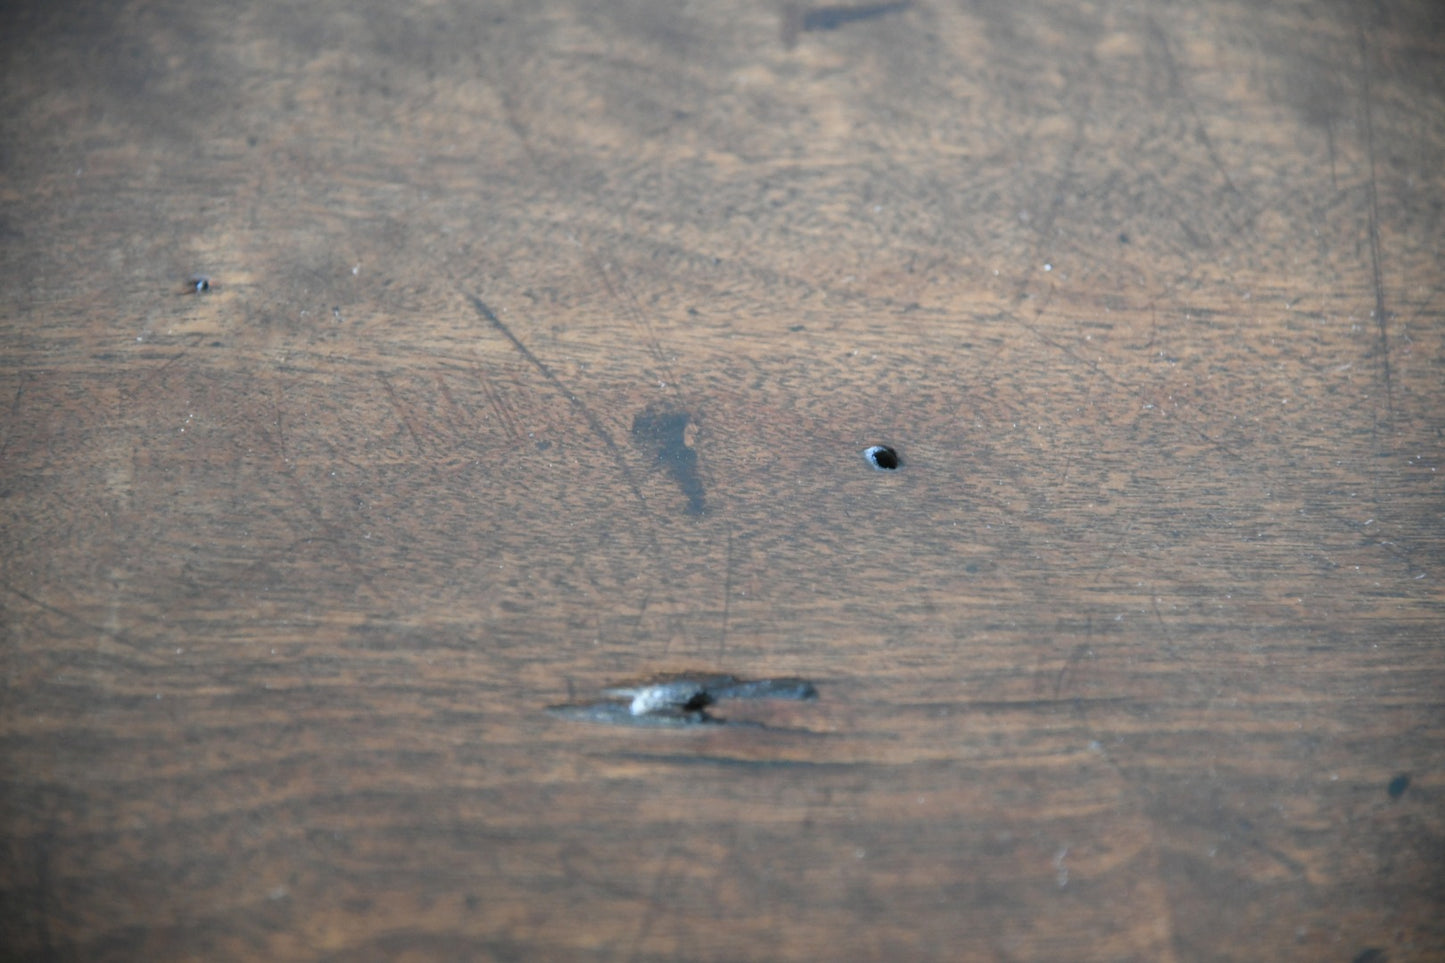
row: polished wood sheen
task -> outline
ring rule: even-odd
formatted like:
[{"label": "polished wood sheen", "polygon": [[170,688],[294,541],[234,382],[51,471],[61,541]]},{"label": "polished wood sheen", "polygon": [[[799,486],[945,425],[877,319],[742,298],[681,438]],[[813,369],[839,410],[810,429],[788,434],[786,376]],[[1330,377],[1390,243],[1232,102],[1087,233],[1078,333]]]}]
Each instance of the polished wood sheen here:
[{"label": "polished wood sheen", "polygon": [[[7,4],[0,34],[0,945],[9,960],[1420,961],[1445,959],[1445,274],[1445,16],[1432,1],[927,0],[849,6],[671,0],[244,3]],[[674,673],[810,680],[817,700],[720,699],[717,724],[636,725],[547,711]],[[893,471],[864,459],[874,444],[898,453]]]}]

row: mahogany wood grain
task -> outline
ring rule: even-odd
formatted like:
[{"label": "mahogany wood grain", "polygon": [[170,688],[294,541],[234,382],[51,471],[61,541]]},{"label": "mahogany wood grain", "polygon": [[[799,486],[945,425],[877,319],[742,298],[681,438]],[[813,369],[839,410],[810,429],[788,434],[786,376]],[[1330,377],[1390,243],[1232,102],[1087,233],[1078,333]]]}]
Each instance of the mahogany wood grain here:
[{"label": "mahogany wood grain", "polygon": [[[850,7],[664,1],[128,3],[9,5],[0,29],[0,947],[14,960],[1199,960],[1404,961],[1445,959],[1445,497],[1445,17],[1429,0],[1168,3],[1161,0],[931,0]],[[630,729],[558,718],[547,707],[668,671],[812,679],[819,700],[739,706],[734,717],[765,724]],[[896,448],[902,467],[875,471],[862,454],[873,443]]]}]

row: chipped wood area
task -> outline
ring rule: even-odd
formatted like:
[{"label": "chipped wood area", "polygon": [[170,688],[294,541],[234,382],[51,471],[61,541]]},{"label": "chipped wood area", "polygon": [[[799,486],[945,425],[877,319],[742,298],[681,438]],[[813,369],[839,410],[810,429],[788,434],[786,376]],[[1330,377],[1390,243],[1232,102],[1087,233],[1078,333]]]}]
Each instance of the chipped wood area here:
[{"label": "chipped wood area", "polygon": [[[647,1],[361,3],[19,5],[5,14],[0,151],[0,508],[0,941],[16,959],[1080,960],[1425,960],[1445,955],[1441,478],[1445,29],[1436,5],[1035,0],[824,5]],[[716,726],[590,726],[546,711],[629,681],[678,673],[813,681],[817,700],[734,700]]]}]

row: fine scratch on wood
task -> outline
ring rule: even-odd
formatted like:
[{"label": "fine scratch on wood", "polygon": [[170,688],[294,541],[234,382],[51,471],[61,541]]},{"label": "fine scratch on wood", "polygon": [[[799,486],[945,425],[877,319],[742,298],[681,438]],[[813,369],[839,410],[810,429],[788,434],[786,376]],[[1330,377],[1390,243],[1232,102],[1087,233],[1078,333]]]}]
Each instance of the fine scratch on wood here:
[{"label": "fine scratch on wood", "polygon": [[634,961],[640,959],[642,945],[650,933],[663,903],[664,886],[669,878],[669,867],[677,847],[676,841],[670,841],[662,856],[647,904],[647,909],[634,936],[632,950],[629,959]]},{"label": "fine scratch on wood", "polygon": [[[285,391],[280,384],[279,378],[273,375],[272,382],[273,391],[274,435],[262,423],[257,429],[262,438],[273,448],[277,459],[276,474],[286,488],[292,492],[294,505],[311,518],[313,524],[325,533],[325,537],[338,547],[336,558],[352,572],[361,584],[371,587],[374,583],[374,574],[362,564],[351,547],[345,532],[336,525],[323,509],[314,492],[308,490],[295,473],[292,454],[288,451],[283,402]],[[292,524],[292,530],[298,535],[292,545],[304,544],[315,537]]]},{"label": "fine scratch on wood", "polygon": [[152,368],[132,387],[121,389],[123,395],[129,400],[133,400],[138,397],[154,382],[168,371],[176,364],[188,356],[192,349],[201,343],[204,339],[204,335],[192,335],[182,340],[180,344],[180,350],[166,358],[162,363]]},{"label": "fine scratch on wood", "polygon": [[0,590],[7,592],[37,608],[100,637],[111,640],[132,650],[143,657],[147,665],[160,664],[143,645],[123,630],[107,628],[94,623],[66,609],[44,601],[20,589],[6,581],[0,579]]},{"label": "fine scratch on wood", "polygon": [[467,410],[460,405],[452,394],[444,376],[438,372],[434,376],[439,392],[451,414],[451,418],[454,424],[458,426],[466,425],[469,431],[474,419]]},{"label": "fine scratch on wood", "polygon": [[377,375],[399,419],[411,437],[419,453],[425,453],[425,447],[414,423],[411,414],[401,400],[386,373],[378,371]]},{"label": "fine scratch on wood", "polygon": [[[681,400],[682,395],[677,376],[657,336],[650,319],[618,268],[616,285],[592,247],[585,244],[570,230],[567,238],[582,251],[583,258],[601,280],[608,293],[643,335],[651,352],[661,367],[666,383]],[[548,182],[556,184],[549,168],[542,164],[527,128],[522,122],[513,99],[505,85],[494,80],[491,84],[501,102],[508,126],[530,161],[532,169],[540,173]]]},{"label": "fine scratch on wood", "polygon": [[649,317],[619,269],[616,286],[607,270],[608,265],[604,265],[590,248],[574,237],[574,241],[583,251],[584,257],[602,281],[609,294],[622,308],[636,328],[640,331],[647,342],[651,352],[661,367],[667,384],[681,400],[682,395],[677,376],[658,339]]},{"label": "fine scratch on wood", "polygon": [[1364,126],[1368,172],[1366,180],[1368,229],[1375,306],[1374,310],[1387,406],[1387,419],[1394,420],[1392,377],[1389,353],[1388,321],[1382,276],[1377,188],[1376,155],[1374,139],[1368,39],[1363,21],[1358,25],[1361,56],[1361,76]]},{"label": "fine scratch on wood", "polygon": [[23,377],[17,381],[15,392],[10,407],[9,417],[6,423],[3,435],[0,439],[0,459],[4,458],[8,452],[11,439],[19,422],[18,420],[25,383]]},{"label": "fine scratch on wood", "polygon": [[[1167,35],[1154,19],[1149,18],[1147,22],[1150,36],[1162,53],[1164,67],[1169,78],[1170,94],[1184,101],[1193,120],[1195,137],[1203,148],[1211,164],[1219,174],[1227,190],[1232,194],[1242,197],[1208,134],[1206,126],[1197,104],[1187,91]],[[1238,232],[1238,226],[1230,223],[1232,230]]]},{"label": "fine scratch on wood", "polygon": [[[1026,330],[1040,341],[1061,352],[1068,357],[1082,364],[1111,384],[1124,390],[1141,399],[1145,398],[1144,392],[1109,372],[1096,361],[1084,357],[1074,349],[1046,334],[1042,328],[1015,315],[1009,315],[1019,326]],[[1180,420],[1199,438],[1229,457],[1237,459],[1242,457],[1237,450],[1181,416]],[[1162,407],[1158,412],[1167,417],[1172,414]]]},{"label": "fine scratch on wood", "polygon": [[524,436],[516,420],[514,413],[505,405],[487,373],[479,367],[476,372],[479,382],[486,397],[506,435],[516,444],[520,444]]},{"label": "fine scratch on wood", "polygon": [[730,523],[727,529],[725,576],[723,590],[723,602],[720,635],[717,654],[720,661],[723,656],[727,641],[730,615],[730,607],[735,563],[734,550],[734,533]]},{"label": "fine scratch on wood", "polygon": [[620,450],[610,433],[588,406],[539,358],[521,341],[479,297],[469,292],[464,292],[474,309],[511,343],[528,363],[532,365],[583,417],[592,433],[601,440],[618,467],[626,483],[644,510],[650,514],[647,502]]}]

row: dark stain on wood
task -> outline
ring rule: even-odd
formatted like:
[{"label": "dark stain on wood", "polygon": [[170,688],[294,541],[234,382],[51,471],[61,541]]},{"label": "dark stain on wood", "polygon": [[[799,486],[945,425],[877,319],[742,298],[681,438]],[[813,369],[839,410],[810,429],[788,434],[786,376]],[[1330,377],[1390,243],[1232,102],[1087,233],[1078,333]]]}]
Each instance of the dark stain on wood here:
[{"label": "dark stain on wood", "polygon": [[805,32],[836,30],[844,25],[876,18],[907,9],[910,4],[907,0],[893,2],[855,5],[831,5],[815,7],[806,7],[795,4],[785,4],[782,13],[782,39],[785,47],[791,49],[795,44],[799,34]]},{"label": "dark stain on wood", "polygon": [[635,415],[632,428],[633,438],[640,447],[654,456],[656,463],[667,471],[687,499],[686,515],[703,515],[706,509],[705,490],[699,473],[697,451],[689,444],[692,416],[686,411],[650,408]]}]

